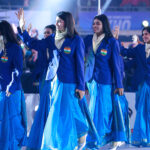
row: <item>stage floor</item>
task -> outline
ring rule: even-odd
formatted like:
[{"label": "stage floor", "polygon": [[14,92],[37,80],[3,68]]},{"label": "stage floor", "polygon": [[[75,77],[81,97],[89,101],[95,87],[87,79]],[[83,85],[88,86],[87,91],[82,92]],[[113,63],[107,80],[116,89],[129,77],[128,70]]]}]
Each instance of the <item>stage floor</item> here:
[{"label": "stage floor", "polygon": [[[150,150],[150,147],[136,147],[129,144],[124,144],[126,145],[123,145],[116,150]],[[100,150],[109,150],[110,146],[108,143],[107,145],[99,149]]]},{"label": "stage floor", "polygon": [[[150,147],[145,148],[147,147],[137,147],[127,144],[126,144],[122,146],[117,149],[118,150],[150,150]],[[100,150],[109,150],[110,146],[108,143],[107,145],[99,149]],[[27,150],[25,146],[24,148],[20,149],[23,150]]]}]

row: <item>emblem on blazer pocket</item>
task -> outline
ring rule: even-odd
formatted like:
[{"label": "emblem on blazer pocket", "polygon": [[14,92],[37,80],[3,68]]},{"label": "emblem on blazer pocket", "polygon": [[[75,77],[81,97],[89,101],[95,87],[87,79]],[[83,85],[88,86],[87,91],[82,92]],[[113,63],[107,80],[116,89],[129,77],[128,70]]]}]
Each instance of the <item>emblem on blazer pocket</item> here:
[{"label": "emblem on blazer pocket", "polygon": [[71,48],[69,47],[65,47],[64,49],[64,53],[69,54],[71,53]]},{"label": "emblem on blazer pocket", "polygon": [[8,61],[8,57],[4,56],[2,56],[1,59],[2,62],[5,63]]},{"label": "emblem on blazer pocket", "polygon": [[107,50],[106,49],[102,49],[100,52],[102,56],[106,56],[107,54]]}]

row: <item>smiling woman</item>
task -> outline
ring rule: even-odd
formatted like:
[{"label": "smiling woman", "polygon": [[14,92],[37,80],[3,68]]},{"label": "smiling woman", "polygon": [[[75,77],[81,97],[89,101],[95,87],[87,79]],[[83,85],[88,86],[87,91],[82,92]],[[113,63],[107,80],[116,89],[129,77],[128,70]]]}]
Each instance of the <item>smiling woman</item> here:
[{"label": "smiling woman", "polygon": [[79,104],[79,101],[83,99],[85,86],[84,79],[84,45],[83,41],[76,31],[75,27],[74,20],[71,13],[62,11],[57,14],[56,21],[56,34],[54,38],[54,42],[60,55],[59,65],[57,73],[57,79],[52,96],[52,100],[53,102],[49,114],[45,127],[43,136],[42,147],[43,150],[47,149],[48,150],[52,149],[67,150],[74,150],[77,146],[79,150],[81,150],[85,146],[87,131],[88,133],[88,127],[85,116],[83,114]]},{"label": "smiling woman", "polygon": [[136,72],[135,70],[136,77],[136,81],[139,86],[138,85],[138,90],[136,94],[136,103],[135,107],[137,112],[136,117],[135,123],[132,136],[132,144],[138,146],[150,146],[150,114],[150,94],[149,96],[150,90],[150,26],[146,27],[144,27],[142,31],[142,36],[144,43],[145,44],[139,44],[134,48],[125,49],[122,46],[121,53],[123,56],[127,56],[129,58],[135,58],[136,64]]},{"label": "smiling woman", "polygon": [[[85,37],[85,48],[86,53],[85,64],[89,64],[90,65],[86,65],[85,70],[89,70],[90,72],[86,71],[86,73],[91,74],[90,78],[85,82],[87,82],[87,86],[90,94],[90,101],[89,108],[91,112],[95,126],[102,142],[98,143],[102,146],[113,140],[112,136],[112,132],[113,110],[113,96],[112,96],[114,92],[120,95],[123,95],[123,89],[120,65],[120,58],[119,54],[120,50],[118,42],[114,39],[112,34],[111,31],[108,19],[106,15],[102,14],[102,15],[95,16],[93,20],[93,28],[94,34],[89,36]],[[95,148],[96,147],[95,142],[94,143],[95,138],[91,136],[87,136],[87,147],[91,147]],[[94,65],[93,64],[93,63],[91,63],[93,59]],[[88,69],[91,68],[93,69]]]}]

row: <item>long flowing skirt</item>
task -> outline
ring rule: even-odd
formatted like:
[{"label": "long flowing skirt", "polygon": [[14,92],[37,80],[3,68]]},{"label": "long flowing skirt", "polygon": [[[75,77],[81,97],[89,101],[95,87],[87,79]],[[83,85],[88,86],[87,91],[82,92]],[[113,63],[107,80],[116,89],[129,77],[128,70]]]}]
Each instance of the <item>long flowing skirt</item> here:
[{"label": "long flowing skirt", "polygon": [[45,80],[45,77],[41,80],[39,89],[40,93],[40,101],[39,106],[34,118],[34,122],[33,122],[31,130],[29,135],[28,142],[28,147],[36,149],[40,149],[41,148],[42,138],[44,130],[44,129],[49,112],[50,108],[51,86],[51,81],[49,81]]},{"label": "long flowing skirt", "polygon": [[19,148],[20,147],[26,145],[26,140],[27,140],[26,136],[27,132],[27,126],[26,109],[25,100],[23,92],[20,90],[18,90],[9,97],[6,97],[6,93],[4,92],[0,92],[0,150],[18,150]]},{"label": "long flowing skirt", "polygon": [[114,94],[113,97],[113,116],[112,131],[113,141],[123,141],[129,143],[130,141],[130,133],[129,124],[128,107],[128,103],[125,96],[126,95],[120,96],[118,94]]},{"label": "long flowing skirt", "polygon": [[54,86],[58,89],[54,89],[57,91],[52,98],[53,103],[52,104],[45,127],[43,136],[42,145],[42,150],[54,150],[52,149],[59,150],[74,150],[78,144],[78,138],[79,138],[85,135],[88,131],[88,126],[85,117],[82,112],[78,102],[79,101],[75,96],[75,92],[76,84],[69,84],[58,81],[56,86]]},{"label": "long flowing skirt", "polygon": [[[87,84],[89,90],[90,96],[90,102],[89,107],[94,123],[101,141],[100,142],[99,144],[102,146],[106,144],[110,141],[112,140],[111,134],[112,128],[111,130],[112,124],[112,120],[113,116],[112,109],[112,96],[111,98],[112,92],[112,86],[110,85],[106,85],[100,84],[93,80],[92,82],[88,83]],[[95,138],[91,136],[88,136],[87,139],[87,143],[89,143],[90,147],[94,147],[95,143]]]},{"label": "long flowing skirt", "polygon": [[80,109],[81,107],[82,112],[84,115],[87,121],[89,127],[88,134],[90,136],[95,140],[92,142],[92,146],[91,143],[86,143],[86,147],[89,148],[94,148],[92,147],[96,148],[100,148],[100,138],[97,131],[93,121],[92,117],[90,113],[89,108],[87,104],[87,101],[85,97],[83,97],[83,99],[79,101]]},{"label": "long flowing skirt", "polygon": [[137,111],[135,123],[133,131],[132,140],[132,144],[138,146],[150,146],[150,87],[146,82],[139,86],[139,88],[137,94],[136,109]]}]

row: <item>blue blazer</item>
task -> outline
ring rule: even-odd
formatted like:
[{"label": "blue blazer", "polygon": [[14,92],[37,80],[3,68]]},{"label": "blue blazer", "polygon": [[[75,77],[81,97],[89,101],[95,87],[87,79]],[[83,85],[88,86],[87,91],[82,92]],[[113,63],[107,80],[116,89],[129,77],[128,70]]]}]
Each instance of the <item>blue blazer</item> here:
[{"label": "blue blazer", "polygon": [[122,81],[124,78],[124,63],[123,58],[124,57],[120,56],[120,68]]},{"label": "blue blazer", "polygon": [[[119,42],[113,38],[114,37],[108,39],[104,38],[101,43],[97,50],[96,54],[94,54],[92,45],[92,41],[93,35],[90,35],[86,37],[84,41],[85,41],[85,51],[87,55],[90,52],[88,51],[92,51],[95,56],[95,63],[94,68],[92,73],[93,75],[93,79],[97,82],[101,84],[112,84],[114,80],[116,88],[123,88],[121,72],[120,55],[120,49]],[[87,56],[86,57],[87,59]]]},{"label": "blue blazer", "polygon": [[76,35],[72,38],[66,38],[61,48],[60,49],[60,60],[57,75],[59,80],[65,83],[76,83],[77,85],[76,89],[85,90],[84,72],[84,52],[85,46],[83,41],[81,37],[77,35]]},{"label": "blue blazer", "polygon": [[[85,46],[83,41],[81,37],[77,35],[76,35],[72,38],[66,38],[62,46],[58,51],[60,56],[59,62],[59,66],[57,71],[57,75],[59,80],[65,83],[76,83],[77,85],[77,89],[84,90],[85,90],[84,73],[84,50]],[[28,36],[26,31],[24,31],[22,36],[24,37],[23,40],[26,43],[32,48],[37,48],[39,44],[41,47],[39,45],[39,49],[44,51],[44,54],[47,49],[48,49],[49,55],[49,59],[47,64],[47,68],[50,61],[51,62],[54,56],[53,51],[57,49],[55,45],[54,39],[54,35],[52,35],[45,39],[42,39],[37,45],[37,42],[39,42],[34,39],[32,39]],[[39,62],[42,62],[45,57],[44,57],[40,59],[39,58]]]},{"label": "blue blazer", "polygon": [[2,51],[0,54],[0,85],[1,89],[0,90],[4,91],[8,90],[10,93],[14,93],[16,90],[20,90],[21,88],[21,80],[20,78],[22,73],[23,67],[23,62],[22,49],[16,44],[8,42],[5,47],[7,52],[6,57],[2,57],[4,56],[4,52]]},{"label": "blue blazer", "polygon": [[129,58],[135,58],[136,63],[135,78],[136,84],[137,86],[143,82],[146,81],[150,86],[150,57],[149,57],[146,59],[145,45],[140,44],[134,48],[131,48],[127,49],[123,47],[121,47],[121,55],[125,56]]}]

